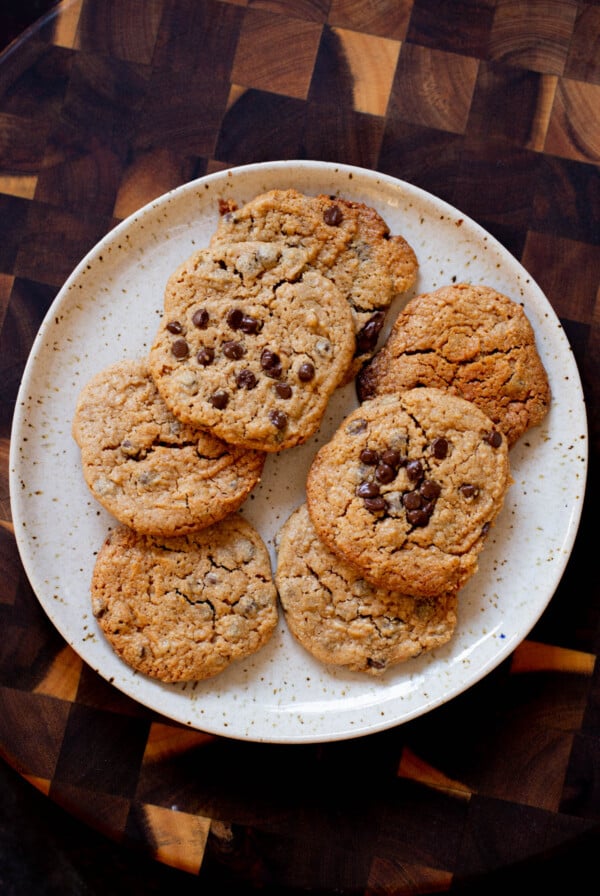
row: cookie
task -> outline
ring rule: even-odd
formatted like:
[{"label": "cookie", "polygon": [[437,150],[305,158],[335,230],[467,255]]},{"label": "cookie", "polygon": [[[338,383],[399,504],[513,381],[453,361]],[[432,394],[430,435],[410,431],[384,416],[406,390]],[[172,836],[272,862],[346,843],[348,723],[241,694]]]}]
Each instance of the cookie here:
[{"label": "cookie", "polygon": [[357,379],[357,393],[362,401],[387,393],[395,394],[419,386],[429,386],[444,389],[473,402],[485,412],[505,435],[511,447],[529,428],[539,424],[548,412],[551,396],[548,378],[536,346],[534,331],[522,307],[511,299],[484,285],[460,284],[441,288],[431,293],[420,295],[409,301],[398,316],[385,344],[371,362],[364,367]]},{"label": "cookie", "polygon": [[209,245],[213,249],[224,244],[230,247],[233,243],[254,241],[281,244],[303,251],[306,264],[316,264],[320,270],[329,267],[354,237],[357,229],[357,220],[352,216],[344,214],[339,202],[334,198],[324,196],[310,197],[294,189],[274,189],[254,197],[240,207],[221,215]]},{"label": "cookie", "polygon": [[[239,241],[260,240],[288,246],[304,252],[305,263],[333,281],[348,301],[352,312],[356,339],[355,358],[344,380],[349,381],[373,354],[390,305],[396,296],[409,290],[416,281],[418,263],[414,251],[402,236],[391,236],[387,224],[374,208],[362,203],[322,194],[314,197],[306,196],[294,190],[273,190],[252,200],[239,209],[227,212],[220,220],[211,242],[211,248],[235,245]],[[298,253],[295,257],[299,264],[301,257]]]},{"label": "cookie", "polygon": [[180,535],[212,524],[238,509],[260,479],[266,455],[261,452],[233,447],[209,433],[181,422],[172,415],[161,398],[150,375],[146,359],[121,361],[99,372],[80,392],[72,425],[73,435],[81,450],[81,461],[84,478],[94,498],[121,522],[140,532],[163,535]]},{"label": "cookie", "polygon": [[195,271],[188,277],[180,271],[179,290],[173,282],[160,328],[149,354],[151,374],[165,402],[175,416],[188,424],[206,428],[229,443],[273,453],[302,443],[318,429],[330,397],[346,373],[354,352],[354,335],[350,308],[333,283],[316,271],[306,270],[299,279],[252,286],[241,284],[224,299]]},{"label": "cookie", "polygon": [[378,677],[391,667],[439,647],[450,641],[456,627],[458,598],[454,590],[435,597],[415,597],[379,588],[367,582],[357,569],[331,552],[317,535],[306,506],[296,509],[281,529],[277,539],[277,566],[275,580],[288,628],[299,643],[320,662],[344,667]]},{"label": "cookie", "polygon": [[94,567],[91,586],[92,610],[101,630],[115,652],[133,669],[164,682],[179,682],[205,679],[220,673],[233,662],[253,654],[266,644],[274,631],[278,619],[277,598],[267,550],[256,530],[238,514],[233,514],[215,525],[196,533],[169,538],[139,534],[121,524],[111,532],[100,550]]},{"label": "cookie", "polygon": [[390,234],[389,228],[384,220],[375,209],[363,203],[337,198],[336,202],[341,209],[345,220],[350,217],[356,224],[355,234],[348,244],[344,247],[332,264],[321,268],[322,272],[332,280],[346,298],[352,308],[356,337],[356,348],[354,361],[349,371],[347,379],[354,377],[364,363],[373,355],[390,305],[397,296],[405,293],[415,285],[418,269],[418,262],[413,249],[402,236]]},{"label": "cookie", "polygon": [[344,420],[331,439],[318,452],[310,468],[307,481],[307,501],[312,521],[320,537],[335,554],[355,565],[372,584],[417,596],[434,596],[462,586],[477,569],[477,560],[489,529],[501,509],[511,480],[506,439],[482,411],[470,402],[437,389],[421,388],[407,391],[398,396],[386,395],[365,402]]}]

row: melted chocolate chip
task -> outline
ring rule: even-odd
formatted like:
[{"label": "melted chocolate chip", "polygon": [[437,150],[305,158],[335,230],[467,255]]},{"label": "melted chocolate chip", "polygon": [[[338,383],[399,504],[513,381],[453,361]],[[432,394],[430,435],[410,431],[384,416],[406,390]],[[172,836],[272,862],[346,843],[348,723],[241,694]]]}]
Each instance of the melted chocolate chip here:
[{"label": "melted chocolate chip", "polygon": [[405,493],[402,497],[402,503],[407,511],[420,509],[422,505],[422,501],[421,496],[418,491],[412,491]]},{"label": "melted chocolate chip", "polygon": [[268,415],[269,419],[274,426],[279,430],[283,430],[287,426],[288,420],[287,414],[282,411],[278,410],[271,410]]},{"label": "melted chocolate chip", "polygon": [[239,330],[243,317],[243,312],[239,309],[232,309],[227,313],[226,320],[229,327],[234,330]]},{"label": "melted chocolate chip", "polygon": [[195,311],[192,317],[192,322],[195,327],[199,329],[204,329],[208,326],[209,316],[208,312],[205,308],[200,308]]},{"label": "melted chocolate chip", "polygon": [[384,484],[392,482],[396,475],[396,470],[391,466],[382,462],[377,465],[375,475],[378,481]]},{"label": "melted chocolate chip", "polygon": [[224,390],[220,389],[214,392],[210,397],[209,400],[213,407],[219,410],[223,410],[227,405],[229,401],[229,396]]},{"label": "melted chocolate chip", "polygon": [[441,492],[441,486],[435,481],[426,479],[422,481],[419,487],[419,493],[428,501],[436,501]]},{"label": "melted chocolate chip", "polygon": [[378,512],[386,510],[386,502],[383,496],[377,496],[375,497],[368,497],[364,499],[364,505],[366,509],[372,512]]},{"label": "melted chocolate chip", "polygon": [[293,390],[289,384],[284,382],[274,384],[273,388],[278,397],[284,399],[289,399],[292,395]]},{"label": "melted chocolate chip", "polygon": [[361,451],[359,456],[362,463],[370,466],[374,466],[378,464],[380,457],[378,452],[372,449],[366,448]]},{"label": "melted chocolate chip", "polygon": [[436,459],[444,459],[447,455],[449,446],[447,440],[442,437],[438,437],[433,440],[431,444],[431,448],[433,455]]},{"label": "melted chocolate chip", "polygon": [[261,366],[267,375],[273,378],[279,378],[282,374],[282,367],[279,355],[270,349],[266,348],[262,351],[260,360]]},{"label": "melted chocolate chip", "polygon": [[246,353],[246,349],[243,343],[232,340],[230,340],[223,343],[222,350],[224,355],[228,358],[234,360],[240,360]]},{"label": "melted chocolate chip", "polygon": [[419,509],[406,511],[407,521],[413,526],[422,527],[426,525],[429,521],[430,516],[425,509],[421,508]]},{"label": "melted chocolate chip", "polygon": [[476,497],[480,490],[474,485],[469,483],[463,483],[458,489],[461,494],[466,498],[471,498]]},{"label": "melted chocolate chip", "polygon": [[239,372],[236,377],[236,383],[239,388],[244,388],[248,390],[255,388],[257,381],[255,374],[250,369],[246,368]]},{"label": "melted chocolate chip", "polygon": [[379,486],[375,482],[369,481],[363,481],[356,487],[356,496],[364,498],[370,498],[378,496],[380,492]]},{"label": "melted chocolate chip", "polygon": [[259,331],[261,327],[260,321],[248,314],[243,314],[239,325],[239,329],[246,334],[253,335]]},{"label": "melted chocolate chip", "polygon": [[315,374],[315,370],[314,365],[310,362],[303,362],[300,366],[298,370],[298,377],[300,381],[305,382],[309,382],[314,378]]},{"label": "melted chocolate chip", "polygon": [[343,214],[341,208],[337,205],[332,205],[325,210],[323,216],[325,223],[331,226],[339,226],[343,219]]},{"label": "melted chocolate chip", "polygon": [[484,440],[492,447],[497,449],[502,443],[502,437],[501,433],[497,430],[493,430],[484,436]]},{"label": "melted chocolate chip", "polygon": [[213,347],[203,347],[197,352],[196,359],[199,364],[203,366],[208,366],[213,363],[215,354]]},{"label": "melted chocolate chip", "polygon": [[358,418],[350,422],[346,428],[346,432],[350,435],[355,435],[359,434],[363,432],[367,429],[367,421],[363,418]]},{"label": "melted chocolate chip", "polygon": [[181,323],[176,320],[172,320],[174,321],[169,321],[166,325],[166,329],[173,334],[179,334],[183,332],[183,328]]},{"label": "melted chocolate chip", "polygon": [[381,461],[386,464],[392,467],[396,470],[400,467],[402,463],[402,459],[400,453],[393,449],[388,449],[381,453]]},{"label": "melted chocolate chip", "polygon": [[185,359],[189,354],[189,346],[187,342],[184,338],[179,338],[174,340],[171,346],[171,351],[175,358],[179,360]]},{"label": "melted chocolate chip", "polygon": [[406,468],[408,479],[413,482],[419,482],[423,477],[424,473],[422,464],[420,460],[411,460],[407,462]]},{"label": "melted chocolate chip", "polygon": [[376,312],[356,335],[356,348],[359,353],[371,352],[375,347],[384,322],[385,316],[383,312]]}]

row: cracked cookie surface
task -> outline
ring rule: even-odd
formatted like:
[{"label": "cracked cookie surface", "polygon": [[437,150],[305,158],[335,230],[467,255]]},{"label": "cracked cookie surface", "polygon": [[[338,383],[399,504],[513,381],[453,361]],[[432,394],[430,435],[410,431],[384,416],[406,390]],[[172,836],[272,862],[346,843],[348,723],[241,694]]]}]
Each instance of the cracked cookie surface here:
[{"label": "cracked cookie surface", "polygon": [[108,536],[98,555],[92,576],[91,597],[93,613],[104,635],[114,650],[128,665],[144,674],[166,682],[201,680],[219,674],[234,661],[250,656],[266,644],[272,635],[278,619],[277,598],[267,549],[256,530],[237,513],[210,527],[186,536],[167,538],[139,534],[120,524]]},{"label": "cracked cookie surface", "polygon": [[304,252],[304,263],[332,280],[350,305],[356,339],[355,356],[344,382],[349,382],[365,361],[373,355],[387,310],[395,297],[408,291],[415,283],[418,270],[417,258],[412,248],[402,236],[392,235],[385,221],[375,209],[363,203],[334,196],[306,196],[294,190],[274,190],[253,199],[240,208],[229,212],[221,218],[211,242],[211,247],[230,247],[240,241],[259,240],[283,244]]},{"label": "cracked cookie surface", "polygon": [[396,393],[419,386],[429,386],[445,389],[475,403],[493,420],[512,446],[526,430],[541,423],[548,411],[551,399],[548,378],[536,346],[534,331],[522,307],[511,299],[484,285],[459,284],[440,288],[434,292],[417,296],[408,302],[395,321],[385,345],[360,373],[357,379],[357,395],[363,401],[385,393]]},{"label": "cracked cookie surface", "polygon": [[333,554],[318,536],[311,521],[306,505],[300,505],[284,524],[277,538],[277,565],[275,580],[288,628],[299,643],[319,661],[378,677],[391,667],[441,646],[449,641],[456,627],[458,598],[454,591],[434,597],[415,597],[379,588],[369,583],[354,566]]},{"label": "cracked cookie surface", "polygon": [[151,374],[165,402],[177,419],[209,430],[229,443],[273,453],[302,443],[318,429],[330,397],[344,377],[352,358],[355,342],[350,308],[333,283],[316,271],[305,270],[299,278],[244,285],[238,272],[239,288],[218,295],[192,259],[179,269],[178,280],[170,282],[163,318],[149,355]]},{"label": "cracked cookie surface", "polygon": [[140,532],[168,535],[183,534],[212,524],[238,509],[260,479],[265,459],[265,453],[233,447],[211,434],[181,422],[173,416],[160,396],[150,375],[146,359],[121,361],[99,372],[80,392],[73,421],[73,435],[81,450],[81,462],[85,481],[96,500],[121,522]]},{"label": "cracked cookie surface", "polygon": [[334,553],[358,567],[367,580],[377,585],[417,596],[433,596],[461,587],[477,569],[477,560],[488,531],[502,507],[511,480],[507,442],[489,418],[471,402],[434,388],[417,388],[397,396],[385,395],[363,403],[342,422],[330,441],[319,450],[309,470],[306,493],[309,511],[317,533]]}]

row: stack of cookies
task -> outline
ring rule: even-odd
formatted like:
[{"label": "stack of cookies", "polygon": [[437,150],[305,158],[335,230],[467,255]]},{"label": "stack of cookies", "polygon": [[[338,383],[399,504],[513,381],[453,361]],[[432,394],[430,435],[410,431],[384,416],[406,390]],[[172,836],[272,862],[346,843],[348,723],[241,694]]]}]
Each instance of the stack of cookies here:
[{"label": "stack of cookies", "polygon": [[511,483],[509,449],[529,428],[542,422],[551,400],[547,376],[537,351],[533,330],[520,305],[488,287],[459,284],[411,299],[397,318],[385,344],[356,377],[359,404],[316,455],[307,477],[307,504],[295,511],[280,532],[276,583],[290,629],[301,644],[320,660],[377,676],[394,664],[448,642],[456,626],[459,591],[477,570],[478,558]]},{"label": "stack of cookies", "polygon": [[401,236],[391,236],[379,213],[365,205],[327,196],[308,197],[294,190],[275,190],[256,198],[239,209],[228,206],[208,246],[183,262],[167,281],[161,323],[147,358],[124,360],[101,372],[81,391],[73,422],[73,435],[80,448],[84,478],[93,495],[119,521],[98,553],[92,581],[92,610],[113,649],[134,669],[164,681],[196,680],[216,675],[234,660],[252,654],[266,644],[277,623],[277,595],[267,550],[260,536],[237,512],[259,480],[267,453],[278,453],[305,442],[319,427],[331,395],[373,357],[384,318],[394,297],[414,286],[418,265],[413,251]]}]

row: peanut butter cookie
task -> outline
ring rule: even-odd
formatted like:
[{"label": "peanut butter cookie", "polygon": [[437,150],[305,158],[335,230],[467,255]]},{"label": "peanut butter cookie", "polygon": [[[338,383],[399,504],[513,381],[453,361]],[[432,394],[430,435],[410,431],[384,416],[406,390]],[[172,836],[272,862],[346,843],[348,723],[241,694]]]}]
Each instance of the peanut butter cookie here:
[{"label": "peanut butter cookie", "polygon": [[111,532],[98,554],[92,577],[91,596],[93,614],[113,650],[133,669],[165,682],[201,680],[217,675],[235,661],[253,654],[267,643],[278,620],[277,599],[267,549],[255,529],[237,513],[198,533],[170,538],[142,535],[121,524]]},{"label": "peanut butter cookie", "polygon": [[181,422],[171,414],[159,394],[149,373],[146,359],[121,361],[99,372],[80,392],[72,427],[73,435],[80,448],[84,478],[93,496],[121,522],[140,532],[167,535],[184,534],[212,524],[238,509],[260,479],[266,455],[261,452],[233,447],[211,434]]},{"label": "peanut butter cookie", "polygon": [[319,661],[380,677],[389,668],[447,643],[453,635],[457,619],[457,596],[453,590],[437,597],[415,597],[394,592],[370,584],[355,567],[332,553],[317,535],[306,506],[302,505],[289,517],[278,535],[278,558],[275,581],[288,627],[299,643]]},{"label": "peanut butter cookie", "polygon": [[485,412],[505,435],[511,447],[525,431],[541,422],[547,413],[551,399],[548,378],[536,346],[534,331],[522,307],[511,299],[488,286],[461,284],[441,288],[431,293],[420,295],[408,302],[396,319],[386,343],[370,363],[365,366],[357,378],[357,392],[362,401],[387,393],[397,393],[419,386],[429,386],[444,389],[473,402]]}]

